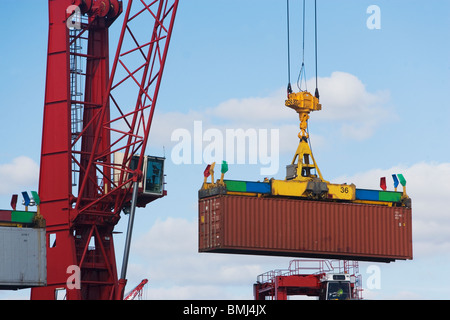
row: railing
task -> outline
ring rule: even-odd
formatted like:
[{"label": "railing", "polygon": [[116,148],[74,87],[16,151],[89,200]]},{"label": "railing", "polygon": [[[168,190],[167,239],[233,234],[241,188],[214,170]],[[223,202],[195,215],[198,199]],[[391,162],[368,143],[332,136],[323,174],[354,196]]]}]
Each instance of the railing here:
[{"label": "railing", "polygon": [[362,277],[359,273],[359,265],[357,261],[332,260],[295,259],[290,261],[288,269],[277,269],[269,271],[259,275],[257,278],[257,283],[262,284],[266,284],[270,287],[274,287],[276,282],[276,278],[281,276],[281,277],[297,275],[319,274],[336,273],[344,273],[355,277],[355,282],[353,288],[352,297],[355,299],[362,299]]},{"label": "railing", "polygon": [[[71,28],[69,31],[70,49],[70,83],[71,105],[71,133],[72,143],[74,143],[80,133],[83,129],[83,109],[84,111],[83,99],[86,74],[83,71],[86,66],[86,59],[82,57],[82,53],[87,51],[87,43],[81,43],[86,42],[87,38],[82,36],[86,30],[82,29]],[[79,162],[79,156],[78,159],[72,159],[72,186],[77,186],[77,174],[80,170],[77,161]],[[80,150],[80,142],[75,144],[75,149]]]},{"label": "railing", "polygon": [[306,274],[336,273],[345,273],[357,276],[359,272],[359,266],[357,261],[329,260],[319,260],[299,259],[290,261],[288,269],[277,269],[260,274],[257,278],[258,283],[262,283],[273,282],[273,278],[280,276],[286,276]]}]

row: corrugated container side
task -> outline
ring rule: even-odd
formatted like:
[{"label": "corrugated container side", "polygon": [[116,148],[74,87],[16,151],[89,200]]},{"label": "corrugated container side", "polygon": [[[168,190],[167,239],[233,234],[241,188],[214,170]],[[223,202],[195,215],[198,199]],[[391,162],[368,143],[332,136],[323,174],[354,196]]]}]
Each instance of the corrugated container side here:
[{"label": "corrugated container side", "polygon": [[46,285],[47,278],[46,257],[46,232],[45,228],[28,228],[0,227],[0,289],[20,289]]},{"label": "corrugated container side", "polygon": [[227,195],[203,199],[199,201],[199,251],[301,257],[334,258],[354,260],[379,261],[391,261],[399,259],[412,259],[412,243],[411,208],[328,202],[283,199],[231,196]]}]

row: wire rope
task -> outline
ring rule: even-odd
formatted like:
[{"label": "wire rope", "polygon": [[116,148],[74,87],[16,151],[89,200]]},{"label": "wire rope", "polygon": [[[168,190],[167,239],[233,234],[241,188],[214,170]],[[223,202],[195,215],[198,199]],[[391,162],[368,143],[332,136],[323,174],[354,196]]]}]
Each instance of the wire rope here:
[{"label": "wire rope", "polygon": [[288,96],[291,92],[292,93],[291,81],[290,68],[290,15],[289,0],[286,0],[287,14],[287,49],[288,53],[287,51],[288,58],[287,56],[288,62],[288,85],[287,92]]}]

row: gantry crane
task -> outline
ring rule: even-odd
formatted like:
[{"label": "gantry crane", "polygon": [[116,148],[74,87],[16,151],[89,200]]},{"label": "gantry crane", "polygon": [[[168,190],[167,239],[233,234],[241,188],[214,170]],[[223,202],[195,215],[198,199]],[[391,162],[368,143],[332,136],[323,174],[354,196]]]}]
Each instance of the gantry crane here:
[{"label": "gantry crane", "polygon": [[276,300],[287,300],[289,296],[299,295],[303,296],[316,297],[320,300],[358,300],[362,299],[361,277],[359,273],[359,265],[357,261],[323,260],[292,260],[289,264],[289,268],[285,270],[281,269],[269,271],[258,276],[254,288],[254,296],[255,300],[263,300],[267,299]]},{"label": "gantry crane", "polygon": [[135,288],[124,297],[124,300],[134,300],[136,297],[141,298],[142,298],[143,289],[148,282],[148,279],[143,279]]},{"label": "gantry crane", "polygon": [[[145,156],[145,152],[179,0],[129,0],[125,10],[121,0],[49,0],[49,28],[46,82],[39,184],[40,210],[46,221],[47,235],[47,286],[32,288],[31,299],[55,299],[59,290],[65,290],[65,299],[123,299],[132,227],[135,209],[165,195],[163,187],[163,159]],[[113,232],[123,210],[130,214],[121,273],[118,277],[113,238]],[[112,66],[110,71],[109,28],[122,14],[123,22],[117,41],[117,50],[111,60]]]}]

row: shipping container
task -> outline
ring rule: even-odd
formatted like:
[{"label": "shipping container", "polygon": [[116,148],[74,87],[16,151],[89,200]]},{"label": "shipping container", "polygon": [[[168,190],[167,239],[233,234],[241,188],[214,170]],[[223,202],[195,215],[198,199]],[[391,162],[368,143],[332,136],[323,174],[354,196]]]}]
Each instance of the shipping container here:
[{"label": "shipping container", "polygon": [[412,243],[411,208],[325,201],[314,201],[279,198],[220,195],[199,200],[199,252],[207,252],[280,256],[386,262],[412,259]]},{"label": "shipping container", "polygon": [[27,228],[5,227],[0,227],[0,289],[20,289],[41,286],[45,286],[47,277],[46,264],[46,232],[45,228]]}]

